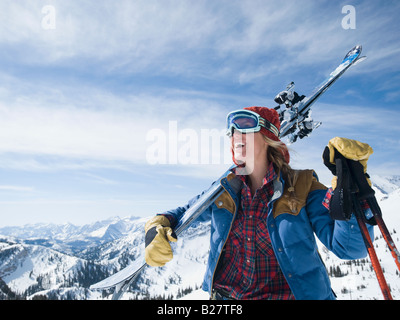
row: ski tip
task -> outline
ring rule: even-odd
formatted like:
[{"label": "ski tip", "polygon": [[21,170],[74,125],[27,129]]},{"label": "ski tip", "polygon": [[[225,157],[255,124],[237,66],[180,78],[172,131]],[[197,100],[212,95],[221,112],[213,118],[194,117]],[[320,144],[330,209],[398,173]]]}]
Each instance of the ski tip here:
[{"label": "ski tip", "polygon": [[357,45],[351,50],[349,51],[359,51],[361,54],[362,49],[362,45]]},{"label": "ski tip", "polygon": [[346,55],[344,59],[344,60],[351,56],[355,55],[358,56],[361,54],[362,50],[362,46],[361,45],[357,45],[349,51]]}]

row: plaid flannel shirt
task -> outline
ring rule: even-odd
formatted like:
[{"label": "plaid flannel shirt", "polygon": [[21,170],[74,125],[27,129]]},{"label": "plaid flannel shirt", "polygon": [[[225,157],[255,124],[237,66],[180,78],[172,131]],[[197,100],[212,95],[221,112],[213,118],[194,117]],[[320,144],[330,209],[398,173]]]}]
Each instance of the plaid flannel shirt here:
[{"label": "plaid flannel shirt", "polygon": [[295,299],[284,277],[274,253],[270,239],[266,223],[267,218],[268,204],[273,194],[273,180],[277,178],[275,171],[271,162],[263,182],[263,186],[256,191],[254,198],[251,194],[250,188],[247,183],[247,176],[238,176],[244,182],[241,194],[241,204],[226,243],[221,262],[215,277],[214,288],[229,293],[230,297],[236,299],[265,299],[284,300]]}]

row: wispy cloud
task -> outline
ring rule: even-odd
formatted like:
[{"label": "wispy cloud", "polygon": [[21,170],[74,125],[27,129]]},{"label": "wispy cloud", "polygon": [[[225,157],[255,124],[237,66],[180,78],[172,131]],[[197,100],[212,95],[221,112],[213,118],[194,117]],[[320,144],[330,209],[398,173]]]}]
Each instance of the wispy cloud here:
[{"label": "wispy cloud", "polygon": [[89,173],[86,173],[84,177],[92,182],[100,184],[109,185],[113,185],[118,183],[117,181],[110,179],[97,175]]},{"label": "wispy cloud", "polygon": [[[304,1],[300,3],[289,1],[221,1],[217,3],[209,1],[189,2],[184,0],[172,1],[133,1],[121,0],[116,4],[105,1],[95,2],[53,1],[51,5],[56,9],[56,26],[54,30],[43,30],[41,23],[44,16],[42,10],[44,3],[19,1],[3,2],[0,9],[3,14],[3,22],[6,27],[0,31],[0,44],[10,48],[20,63],[45,66],[63,64],[73,69],[95,66],[106,72],[142,72],[151,71],[157,74],[171,73],[185,75],[191,71],[204,76],[209,75],[204,67],[213,68],[213,74],[224,74],[228,77],[241,76],[231,66],[243,68],[246,73],[261,74],[263,69],[266,74],[285,72],[300,63],[309,65],[328,61],[334,57],[336,49],[345,49],[360,42],[368,46],[374,57],[394,59],[397,55],[396,35],[386,33],[382,38],[381,33],[388,24],[399,25],[393,15],[387,15],[387,6],[379,4],[373,6],[369,3],[356,5],[360,17],[357,32],[347,32],[343,42],[344,31],[341,27],[341,6],[328,2]],[[270,67],[280,64],[280,69],[274,70]],[[325,53],[321,55],[321,47]]]},{"label": "wispy cloud", "polygon": [[30,192],[34,191],[34,188],[32,187],[20,186],[4,185],[0,185],[0,191],[4,191],[21,192]]},{"label": "wispy cloud", "polygon": [[[86,165],[90,166],[99,165],[103,162],[105,167],[112,165],[119,167],[124,163],[139,164],[146,164],[146,151],[152,141],[147,141],[147,133],[156,128],[169,135],[169,121],[175,121],[179,126],[178,130],[190,129],[200,133],[201,129],[222,129],[225,113],[225,107],[205,99],[193,98],[189,92],[188,98],[180,91],[179,96],[157,97],[145,95],[119,97],[113,94],[94,89],[77,89],[66,88],[71,97],[67,97],[61,88],[48,95],[30,92],[24,92],[25,97],[13,101],[9,97],[0,104],[0,151],[3,155],[0,165],[4,167],[16,166],[22,167],[41,170],[44,166],[72,168]],[[90,101],[81,100],[83,94],[90,95]],[[41,157],[48,157],[49,161],[40,161]],[[57,101],[58,97],[63,97]]]}]

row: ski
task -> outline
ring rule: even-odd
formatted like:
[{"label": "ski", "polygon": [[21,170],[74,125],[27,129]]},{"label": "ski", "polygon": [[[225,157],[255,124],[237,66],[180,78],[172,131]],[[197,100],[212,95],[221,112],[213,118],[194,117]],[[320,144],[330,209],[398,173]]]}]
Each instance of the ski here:
[{"label": "ski", "polygon": [[[286,90],[278,94],[275,100],[279,105],[275,110],[280,110],[280,105],[286,104],[286,110],[284,110],[280,113],[281,119],[281,126],[280,135],[282,139],[297,130],[301,131],[300,138],[309,135],[315,127],[311,126],[307,129],[302,127],[311,110],[311,107],[321,95],[333,85],[351,66],[357,64],[365,59],[366,57],[361,57],[362,47],[361,45],[357,45],[347,53],[342,61],[336,69],[318,86],[314,90],[309,97],[303,96],[300,97],[296,92],[293,92],[294,84],[293,82],[289,84]],[[295,142],[295,138],[294,141],[289,141],[289,144]],[[289,113],[288,117],[284,116]]]},{"label": "ski", "polygon": [[[226,176],[227,172],[206,191],[203,193],[193,206],[190,207],[185,213],[177,225],[174,230],[177,236],[178,236],[194,222],[210,205],[218,199],[221,194],[225,192],[225,188],[231,188],[236,193],[240,191],[242,182],[239,178],[235,177],[227,182],[226,184],[221,182],[222,177]],[[112,300],[119,300],[123,294],[129,287],[141,272],[145,269],[147,265],[144,258],[144,252],[131,264],[125,268],[111,276],[97,283],[90,286],[90,289],[99,290],[106,290],[115,287],[115,290],[112,297]]]},{"label": "ski", "polygon": [[[290,84],[287,89],[289,95],[286,100],[280,100],[284,103],[291,102],[296,108],[297,112],[295,116],[288,121],[281,119],[281,125],[280,136],[285,137],[295,129],[298,128],[299,124],[305,120],[313,103],[352,65],[360,61],[365,58],[360,58],[361,50],[361,46],[357,46],[350,50],[340,65],[333,71],[327,79],[318,86],[308,98],[304,96],[298,96],[295,92],[290,95],[291,91],[294,87],[294,83]],[[209,190],[202,194],[195,204],[187,210],[179,223],[174,230],[177,236],[186,229],[225,191],[225,188],[230,188],[238,193],[242,185],[238,178],[228,181],[227,185],[221,185],[221,178],[213,184]],[[114,300],[120,299],[123,294],[147,266],[143,253],[125,268],[111,276],[97,283],[90,286],[90,289],[97,290],[105,290],[115,288],[112,298]],[[313,125],[313,129],[320,127],[321,122]],[[227,176],[229,169],[222,177]]]}]

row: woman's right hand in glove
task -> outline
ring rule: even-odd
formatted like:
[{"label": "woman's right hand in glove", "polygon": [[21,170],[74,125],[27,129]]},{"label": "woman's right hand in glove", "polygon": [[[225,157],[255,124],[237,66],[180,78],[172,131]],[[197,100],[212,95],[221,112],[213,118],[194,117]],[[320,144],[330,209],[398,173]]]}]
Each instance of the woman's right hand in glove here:
[{"label": "woman's right hand in glove", "polygon": [[154,267],[158,267],[163,266],[173,258],[172,247],[171,249],[170,241],[175,242],[177,241],[177,237],[171,227],[169,220],[165,216],[159,215],[152,218],[146,223],[145,228],[145,259],[147,264]]}]

